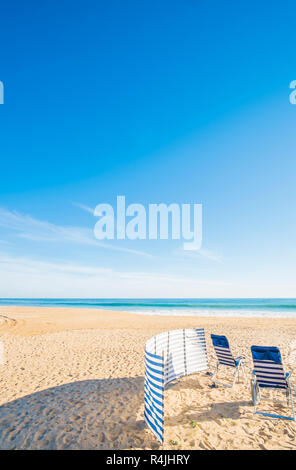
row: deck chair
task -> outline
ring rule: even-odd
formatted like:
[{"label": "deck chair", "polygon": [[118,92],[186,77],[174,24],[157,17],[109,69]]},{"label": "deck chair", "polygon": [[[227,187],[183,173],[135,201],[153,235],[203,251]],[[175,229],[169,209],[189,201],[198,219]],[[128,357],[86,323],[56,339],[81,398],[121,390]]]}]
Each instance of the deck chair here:
[{"label": "deck chair", "polygon": [[[295,421],[295,415],[292,391],[289,378],[290,374],[284,372],[280,351],[277,347],[270,347],[252,346],[251,351],[254,365],[253,376],[251,383],[251,390],[255,413],[268,417],[279,418]],[[261,389],[267,389],[283,391],[286,395],[287,405],[291,407],[292,413],[292,417],[285,416],[257,411],[256,408],[259,404],[261,400]]]},{"label": "deck chair", "polygon": [[[227,339],[225,336],[213,335],[212,333],[211,337],[218,361],[217,362],[215,371],[212,375],[213,387],[217,387],[217,383],[218,384],[231,388],[235,385],[237,378],[238,380],[240,369],[241,369],[245,379],[245,369],[244,371],[245,360],[244,362],[245,357],[241,356],[234,358],[230,350],[229,344]],[[234,376],[233,380],[232,385],[223,383],[216,380],[220,366],[225,366],[234,369]]]}]

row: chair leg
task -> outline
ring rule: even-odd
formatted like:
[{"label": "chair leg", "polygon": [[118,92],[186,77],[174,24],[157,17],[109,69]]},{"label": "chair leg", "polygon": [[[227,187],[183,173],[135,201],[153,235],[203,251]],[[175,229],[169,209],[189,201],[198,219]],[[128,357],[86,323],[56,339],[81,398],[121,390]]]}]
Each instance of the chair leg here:
[{"label": "chair leg", "polygon": [[239,376],[239,371],[240,365],[239,365],[235,368],[235,372],[233,382],[231,388],[234,387],[235,384],[237,379]]},{"label": "chair leg", "polygon": [[287,407],[291,406],[290,405],[290,394],[289,387],[286,391],[286,395]]},{"label": "chair leg", "polygon": [[251,391],[252,399],[254,407],[254,413],[256,413],[257,406],[260,402],[260,390],[258,386],[257,387],[256,379],[252,378],[254,379],[251,379]]},{"label": "chair leg", "polygon": [[295,414],[294,405],[292,389],[291,387],[289,377],[287,380],[288,384],[288,388],[290,397],[290,402],[292,411],[293,421],[295,421]]},{"label": "chair leg", "polygon": [[235,385],[236,381],[237,378],[239,383],[240,376],[240,373],[241,371],[244,378],[245,380],[246,378],[245,371],[244,367],[244,364],[240,362],[236,368],[236,370],[232,387]]},{"label": "chair leg", "polygon": [[246,380],[246,377],[245,364],[242,364],[242,369],[244,380]]},{"label": "chair leg", "polygon": [[292,417],[263,412],[259,411],[256,411],[257,406],[260,402],[260,388],[257,389],[256,385],[256,381],[252,380],[251,381],[251,385],[253,393],[254,409],[254,413],[257,414],[267,417],[282,419],[293,421],[295,421],[295,414],[293,398],[292,391],[289,379],[287,379],[288,388],[287,401],[288,404],[288,396],[289,394],[291,408],[292,410]]},{"label": "chair leg", "polygon": [[213,386],[217,386],[216,385],[215,379],[218,373],[219,366],[219,362],[217,362],[215,370],[211,378],[213,383]]},{"label": "chair leg", "polygon": [[226,384],[222,382],[216,381],[217,375],[218,377],[219,362],[217,362],[216,367],[212,375],[211,379],[213,383],[213,387],[218,387],[218,384],[222,385],[229,388],[233,388],[237,381],[239,377],[240,368],[242,367],[242,364],[237,364],[239,365],[235,367],[235,371],[232,384]]}]

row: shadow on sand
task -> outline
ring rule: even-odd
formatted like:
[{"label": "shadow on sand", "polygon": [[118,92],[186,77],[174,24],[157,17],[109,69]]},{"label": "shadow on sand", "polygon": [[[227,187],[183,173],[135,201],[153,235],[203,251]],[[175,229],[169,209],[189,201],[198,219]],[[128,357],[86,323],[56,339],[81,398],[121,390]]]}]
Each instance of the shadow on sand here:
[{"label": "shadow on sand", "polygon": [[237,402],[222,402],[211,404],[208,406],[191,406],[183,409],[182,414],[183,415],[171,417],[166,417],[165,424],[167,426],[175,426],[177,420],[181,419],[189,423],[194,420],[197,424],[205,422],[215,421],[219,424],[221,419],[226,419],[237,420],[242,418],[240,407],[249,407],[252,403],[249,401],[239,401]]},{"label": "shadow on sand", "polygon": [[125,377],[116,379],[88,380],[65,384],[31,394],[5,404],[0,407],[0,449],[104,449],[153,448],[159,448],[151,433],[145,430],[143,415],[144,398],[143,389],[144,377]]},{"label": "shadow on sand", "polygon": [[[88,380],[70,383],[43,390],[23,397],[0,406],[0,449],[127,449],[131,448],[142,449],[156,449],[160,448],[159,444],[145,425],[143,418],[144,402],[144,377],[125,377],[96,380]],[[176,415],[173,409],[166,413],[165,420],[165,427],[173,427],[181,422],[188,425],[192,419],[198,423],[226,418],[237,419],[241,418],[240,407],[250,405],[249,401],[212,403],[207,406],[203,406],[193,403],[183,409],[182,414]],[[188,389],[203,389],[203,393],[211,393],[211,389],[202,387],[197,376],[192,376],[169,385],[168,389],[173,388],[178,392]]]}]

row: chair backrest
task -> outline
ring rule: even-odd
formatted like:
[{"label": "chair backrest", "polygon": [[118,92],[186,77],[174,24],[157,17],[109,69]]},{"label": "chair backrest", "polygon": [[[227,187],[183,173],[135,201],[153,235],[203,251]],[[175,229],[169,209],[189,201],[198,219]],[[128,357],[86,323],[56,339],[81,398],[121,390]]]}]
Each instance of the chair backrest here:
[{"label": "chair backrest", "polygon": [[281,356],[279,349],[276,347],[272,347],[252,346],[251,351],[253,359],[254,367],[254,371],[256,376],[257,382],[260,387],[283,388],[287,388],[287,382],[285,373],[283,368]]},{"label": "chair backrest", "polygon": [[234,358],[230,350],[228,341],[226,337],[225,336],[213,335],[212,333],[211,337],[212,341],[217,357],[219,364],[235,367],[236,365]]}]

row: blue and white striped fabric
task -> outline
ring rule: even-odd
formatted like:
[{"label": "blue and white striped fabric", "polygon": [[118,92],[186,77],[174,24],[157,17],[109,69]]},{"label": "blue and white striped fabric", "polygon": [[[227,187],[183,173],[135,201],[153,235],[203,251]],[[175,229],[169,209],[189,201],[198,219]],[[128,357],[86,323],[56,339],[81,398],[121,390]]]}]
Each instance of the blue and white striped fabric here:
[{"label": "blue and white striped fabric", "polygon": [[164,363],[162,355],[152,354],[145,349],[145,378],[144,401],[145,401],[144,418],[146,423],[158,440],[163,444],[164,423],[163,418],[164,412]]},{"label": "blue and white striped fabric", "polygon": [[213,344],[217,357],[219,364],[220,364],[232,367],[236,367],[236,362],[230,350],[229,344],[227,339],[225,336],[213,335],[212,333],[211,337]]},{"label": "blue and white striped fabric", "polygon": [[164,351],[165,367],[165,385],[181,377],[204,370],[208,369],[206,346],[204,330],[202,329],[181,329],[167,332],[167,343]]},{"label": "blue and white striped fabric", "polygon": [[283,368],[281,356],[279,349],[275,347],[268,347],[252,346],[251,349],[253,359],[254,367],[254,372],[256,376],[256,381],[260,387],[271,388],[287,389],[288,385],[287,382],[286,375]]},{"label": "blue and white striped fabric", "polygon": [[164,424],[163,418],[164,404],[164,387],[170,382],[180,377],[204,370],[208,368],[205,334],[203,329],[183,329],[165,332],[151,338],[147,341],[145,351],[145,408],[144,415],[146,423],[157,438],[163,444]]}]

